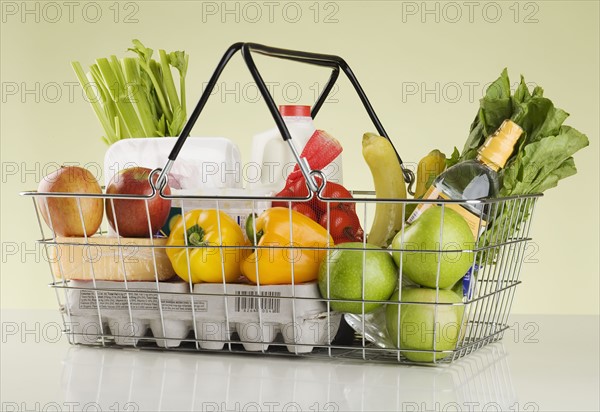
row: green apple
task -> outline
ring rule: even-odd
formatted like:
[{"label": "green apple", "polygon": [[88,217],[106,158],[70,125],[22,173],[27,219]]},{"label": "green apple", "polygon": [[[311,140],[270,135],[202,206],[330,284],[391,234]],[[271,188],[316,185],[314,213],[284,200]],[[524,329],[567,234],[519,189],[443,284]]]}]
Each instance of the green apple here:
[{"label": "green apple", "polygon": [[[402,254],[402,273],[415,283],[426,287],[446,289],[454,285],[459,279],[463,277],[473,263],[473,252],[461,252],[456,250],[472,249],[475,241],[473,234],[468,224],[460,214],[448,207],[443,208],[443,228],[441,228],[442,222],[442,206],[431,206],[411,224],[395,236],[392,243],[392,248],[405,250]],[[393,252],[393,258],[400,267],[400,252]],[[441,252],[423,252],[426,250],[441,250]],[[439,282],[437,277],[439,265]]]},{"label": "green apple", "polygon": [[[398,270],[389,252],[376,246],[357,242],[350,242],[339,245],[333,250],[329,252],[327,259],[324,259],[319,268],[319,287],[321,294],[324,298],[350,300],[346,302],[331,302],[331,308],[336,311],[347,313],[362,314],[363,310],[362,300],[363,296],[363,259],[365,264],[364,293],[364,300],[378,300],[387,301],[396,288],[399,276]],[[364,303],[364,313],[370,312],[379,307],[381,303]],[[365,250],[346,250],[346,248],[365,248]],[[329,290],[327,275],[329,269]]]},{"label": "green apple", "polygon": [[[461,329],[461,322],[463,322],[464,305],[460,297],[454,292],[450,290],[439,290],[438,302],[443,304],[436,305],[436,290],[427,288],[403,288],[401,302],[415,302],[416,303],[388,304],[386,308],[386,322],[387,330],[394,344],[401,349],[434,350],[434,330],[435,332],[435,350],[455,350]],[[449,353],[403,351],[402,354],[408,359],[415,362],[433,362],[435,355],[435,361],[445,358]],[[389,302],[398,302],[398,292],[394,292]],[[400,319],[398,323],[398,306],[400,306]],[[398,346],[398,334],[401,339]],[[400,328],[400,335],[398,331],[398,324]]]}]

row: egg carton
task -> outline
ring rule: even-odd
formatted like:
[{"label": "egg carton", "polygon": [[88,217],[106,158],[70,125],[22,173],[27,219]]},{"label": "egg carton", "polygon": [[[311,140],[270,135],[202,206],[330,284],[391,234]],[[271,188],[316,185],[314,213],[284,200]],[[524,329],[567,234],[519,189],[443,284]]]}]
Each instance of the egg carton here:
[{"label": "egg carton", "polygon": [[226,342],[231,341],[233,333],[236,332],[246,351],[258,351],[267,350],[280,334],[288,350],[295,353],[311,353],[315,345],[324,345],[333,340],[338,330],[342,315],[333,311],[328,314],[325,302],[320,300],[320,294],[316,282],[296,285],[271,285],[258,287],[254,285],[238,284],[212,284],[206,283],[194,285],[194,292],[200,295],[199,300],[206,305],[207,310],[196,314],[196,331],[201,342],[200,347],[208,349],[222,349]]},{"label": "egg carton", "polygon": [[[94,344],[101,340],[103,335],[111,335],[117,345],[134,346],[141,341],[154,341],[161,348],[178,348],[191,332],[198,338],[198,347],[209,350],[220,350],[230,343],[241,343],[246,351],[263,351],[276,341],[294,353],[311,353],[315,346],[328,344],[336,336],[341,320],[341,314],[327,311],[326,304],[320,298],[316,282],[296,285],[273,285],[260,287],[260,297],[258,286],[243,284],[198,284],[193,286],[194,295],[189,295],[189,284],[182,282],[160,282],[158,295],[156,282],[127,282],[128,293],[124,292],[126,283],[115,281],[96,281],[95,288],[92,281],[70,280],[65,309],[71,321],[68,326],[73,342],[79,344]],[[153,337],[146,336],[149,329]],[[234,332],[240,340],[235,340]]]}]

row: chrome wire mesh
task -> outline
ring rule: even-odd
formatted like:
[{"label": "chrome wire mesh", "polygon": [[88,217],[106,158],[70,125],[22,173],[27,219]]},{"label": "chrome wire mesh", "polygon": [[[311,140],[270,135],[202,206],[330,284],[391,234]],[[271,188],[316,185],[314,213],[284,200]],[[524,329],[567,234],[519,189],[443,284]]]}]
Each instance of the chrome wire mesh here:
[{"label": "chrome wire mesh", "polygon": [[[365,304],[376,303],[383,305],[391,302],[365,299],[368,286],[365,282],[366,234],[360,247],[349,249],[363,252],[363,259],[361,299],[351,301],[362,306],[362,328],[351,330],[342,317],[331,310],[331,303],[350,301],[323,296],[311,296],[299,292],[303,286],[292,279],[288,294],[267,295],[268,285],[261,284],[259,274],[253,294],[241,296],[225,280],[225,255],[233,249],[291,253],[334,249],[329,243],[324,247],[296,246],[292,222],[292,206],[307,199],[282,198],[288,203],[290,220],[289,245],[254,246],[250,244],[215,247],[221,258],[222,283],[219,290],[200,290],[191,281],[190,250],[199,247],[185,243],[189,281],[162,281],[158,255],[170,248],[151,236],[146,243],[132,246],[119,236],[118,221],[110,238],[106,219],[97,234],[78,239],[56,236],[50,216],[45,226],[40,216],[40,206],[51,197],[73,197],[77,200],[79,217],[83,227],[84,218],[80,200],[85,197],[96,197],[112,203],[118,198],[145,200],[148,229],[152,228],[147,196],[77,195],[25,192],[32,199],[41,234],[39,242],[55,260],[50,262],[51,287],[55,290],[64,325],[64,332],[72,344],[191,351],[195,352],[220,351],[238,353],[357,359],[380,362],[412,363],[404,354],[407,349],[377,345],[366,333]],[[473,252],[472,276],[461,302],[452,305],[463,307],[455,348],[443,350],[436,348],[436,334],[442,332],[433,327],[433,348],[420,351],[431,353],[435,364],[450,363],[502,338],[508,326],[508,320],[528,241],[532,217],[539,194],[481,201],[480,234],[471,248],[424,250],[420,252],[438,254],[438,281],[443,253]],[[182,215],[200,205],[235,215],[242,225],[246,216],[260,213],[273,198],[268,197],[168,196],[180,206]],[[401,203],[404,217],[408,214],[407,207],[415,203],[434,203],[441,206],[440,240],[442,246],[444,211],[453,204],[472,209],[473,202],[376,199],[373,192],[353,191],[353,199],[334,199],[338,202],[354,203],[363,227],[368,228],[377,203]],[[320,314],[318,332],[321,340],[307,342],[299,325],[299,306],[306,302],[318,302],[324,307]],[[238,301],[251,307],[258,317],[252,322],[258,334],[250,338],[242,338],[239,322],[234,322],[232,316],[238,308]],[[143,288],[128,274],[131,249],[147,259],[150,277]],[[207,340],[206,299],[219,299],[224,309],[224,317],[215,321],[216,335]],[[98,264],[98,256],[108,249],[112,250],[113,268],[123,275],[120,282],[104,282],[104,267]],[[286,303],[291,303],[291,326],[286,337],[284,329],[289,325],[275,325],[268,316],[269,311]],[[67,260],[79,254],[89,276],[86,281],[77,281],[65,273],[65,265],[74,263]],[[399,253],[398,283],[403,285],[402,255],[411,251],[404,246],[404,227],[400,233],[400,248],[379,249],[377,253]],[[72,299],[79,296],[79,306],[84,293],[88,307],[93,309],[94,316],[81,317],[72,312],[78,305]],[[107,316],[107,305],[116,302],[122,305],[121,317]],[[138,302],[145,302],[144,314],[153,318],[140,324]],[[437,324],[439,310],[447,304],[433,301],[434,318],[433,325]],[[400,313],[411,302],[396,301]],[[327,204],[327,214],[331,212],[330,199],[320,199]],[[217,225],[221,234],[221,215],[217,213]],[[330,261],[326,259],[326,273],[330,274]],[[327,275],[326,290],[329,295],[330,283]],[[178,336],[169,333],[179,327]],[[293,274],[294,264],[291,258],[290,263]]]}]

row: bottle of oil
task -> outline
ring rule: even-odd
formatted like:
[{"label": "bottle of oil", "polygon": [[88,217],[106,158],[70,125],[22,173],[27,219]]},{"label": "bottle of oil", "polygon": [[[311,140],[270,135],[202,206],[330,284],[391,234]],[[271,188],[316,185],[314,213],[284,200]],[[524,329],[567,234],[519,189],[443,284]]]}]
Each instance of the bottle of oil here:
[{"label": "bottle of oil", "polygon": [[[511,120],[506,119],[496,132],[489,136],[479,150],[476,159],[459,163],[449,168],[437,177],[422,199],[439,199],[472,200],[497,197],[500,187],[498,171],[504,167],[513,150],[514,146],[523,132],[522,128]],[[465,219],[476,237],[485,228],[487,216],[486,210],[482,204],[447,204],[446,207],[450,207],[460,213]],[[406,222],[411,223],[433,204],[429,204],[419,204]]]}]

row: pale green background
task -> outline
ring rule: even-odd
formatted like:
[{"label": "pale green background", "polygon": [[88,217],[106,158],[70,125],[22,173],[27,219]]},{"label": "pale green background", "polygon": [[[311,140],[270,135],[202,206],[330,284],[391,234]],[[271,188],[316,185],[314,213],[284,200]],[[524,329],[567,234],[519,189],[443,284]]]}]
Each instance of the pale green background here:
[{"label": "pale green background", "polygon": [[[85,20],[82,11],[87,2],[77,3],[71,22],[65,5],[58,23],[55,9],[44,8],[44,3],[28,2],[28,8],[38,7],[40,22],[35,22],[36,14],[21,16],[22,2],[2,2],[1,54],[2,107],[1,120],[2,192],[1,229],[3,248],[1,285],[2,307],[55,307],[54,293],[44,286],[49,282],[48,266],[38,252],[22,255],[25,250],[34,250],[39,233],[31,201],[17,196],[18,191],[36,188],[47,163],[102,163],[106,146],[100,141],[101,127],[77,86],[69,97],[70,83],[76,79],[68,63],[75,58],[86,65],[113,52],[121,56],[132,38],[139,38],[151,48],[184,49],[191,55],[188,77],[188,104],[192,106],[225,48],[235,41],[253,41],[272,45],[341,55],[350,63],[402,156],[408,162],[416,162],[434,147],[449,153],[454,145],[462,147],[485,83],[492,82],[506,65],[515,82],[521,72],[529,81],[541,84],[556,104],[572,114],[567,123],[589,135],[591,146],[575,157],[579,173],[551,191],[540,201],[532,230],[535,244],[529,248],[514,306],[514,313],[542,313],[598,314],[598,217],[599,9],[597,1],[541,1],[525,3],[495,2],[502,14],[495,24],[495,4],[476,3],[471,22],[467,7],[459,1],[463,16],[453,24],[456,10],[437,2],[426,3],[434,14],[403,15],[403,9],[422,8],[422,2],[377,2],[357,1],[320,3],[320,13],[315,22],[314,2],[299,2],[302,17],[294,24],[294,6],[278,2],[271,23],[264,2],[253,3],[262,7],[262,19],[254,24],[255,12],[239,3],[239,23],[234,15],[202,15],[202,3],[149,1],[121,5],[116,17],[113,2],[96,2],[103,14],[95,24]],[[236,140],[245,156],[249,154],[251,135],[272,126],[262,102],[248,102],[251,79],[238,57],[222,78],[230,89],[239,81],[239,94],[215,95],[194,130],[194,135],[224,135]],[[333,102],[326,104],[316,122],[343,142],[346,186],[357,189],[372,188],[371,178],[360,153],[360,136],[372,126],[347,81],[343,80]],[[258,59],[267,80],[279,83],[274,93],[278,102],[286,102],[282,87],[296,81],[301,87],[303,104],[313,101],[312,83],[325,81],[327,73],[319,69]],[[413,85],[434,90],[437,82],[439,93],[408,95],[402,92]],[[124,22],[126,15],[134,11],[137,22]],[[86,18],[93,21],[95,9],[88,5]],[[35,89],[37,83],[39,93],[20,95],[24,89]],[[288,100],[294,99],[294,85],[288,87]],[[333,12],[335,22],[324,23],[327,14]],[[18,254],[3,253],[18,247]],[[472,97],[466,84],[474,84]],[[221,1],[208,4],[221,8]],[[235,1],[227,4],[234,11]],[[8,12],[20,8],[15,16]]]}]

